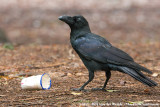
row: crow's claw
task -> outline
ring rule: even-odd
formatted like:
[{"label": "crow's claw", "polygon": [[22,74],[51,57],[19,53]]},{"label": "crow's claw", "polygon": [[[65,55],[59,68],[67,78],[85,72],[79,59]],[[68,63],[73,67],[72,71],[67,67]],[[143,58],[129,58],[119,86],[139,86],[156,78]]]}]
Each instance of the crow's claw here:
[{"label": "crow's claw", "polygon": [[75,91],[84,91],[84,89],[80,88],[73,88],[70,90]]}]

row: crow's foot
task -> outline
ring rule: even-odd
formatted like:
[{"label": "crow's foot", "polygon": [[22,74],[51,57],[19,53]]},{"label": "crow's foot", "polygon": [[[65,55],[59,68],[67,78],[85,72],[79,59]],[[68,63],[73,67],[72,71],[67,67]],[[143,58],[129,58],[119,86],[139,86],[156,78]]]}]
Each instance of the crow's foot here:
[{"label": "crow's foot", "polygon": [[75,91],[88,91],[82,88],[73,88],[70,90]]}]

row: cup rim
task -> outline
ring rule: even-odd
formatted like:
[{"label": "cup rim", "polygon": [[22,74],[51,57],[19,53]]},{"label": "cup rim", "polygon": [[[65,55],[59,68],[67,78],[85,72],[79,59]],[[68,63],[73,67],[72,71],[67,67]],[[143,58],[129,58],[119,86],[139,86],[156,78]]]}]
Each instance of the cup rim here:
[{"label": "cup rim", "polygon": [[43,90],[46,90],[51,88],[51,78],[50,80],[50,84],[48,88],[44,88],[42,84],[42,78],[44,75],[48,75],[50,79],[50,77],[47,73],[43,73],[45,74],[42,74],[40,81],[40,84]]}]

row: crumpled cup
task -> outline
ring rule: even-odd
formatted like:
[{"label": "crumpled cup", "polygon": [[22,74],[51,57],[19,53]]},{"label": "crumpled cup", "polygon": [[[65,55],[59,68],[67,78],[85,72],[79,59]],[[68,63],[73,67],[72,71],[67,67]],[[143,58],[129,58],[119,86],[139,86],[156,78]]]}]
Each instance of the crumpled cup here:
[{"label": "crumpled cup", "polygon": [[42,74],[44,75],[38,75],[29,77],[22,79],[21,84],[21,88],[24,89],[40,89],[45,90],[50,89],[51,85],[51,81],[50,76],[46,73]]}]

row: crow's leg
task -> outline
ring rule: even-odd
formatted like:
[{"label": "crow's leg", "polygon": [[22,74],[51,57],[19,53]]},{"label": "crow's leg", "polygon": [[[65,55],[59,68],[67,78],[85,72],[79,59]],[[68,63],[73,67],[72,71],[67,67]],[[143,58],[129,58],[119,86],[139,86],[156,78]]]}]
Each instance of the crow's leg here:
[{"label": "crow's leg", "polygon": [[102,90],[107,91],[105,89],[108,82],[111,76],[111,74],[110,70],[109,70],[105,72],[106,78],[106,80],[103,87],[101,88],[94,88],[91,90]]},{"label": "crow's leg", "polygon": [[105,73],[106,77],[106,80],[102,89],[105,89],[108,82],[111,76],[111,72],[110,71],[106,71]]},{"label": "crow's leg", "polygon": [[76,91],[80,91],[84,90],[84,88],[87,84],[93,80],[94,76],[94,72],[93,71],[89,71],[89,80],[80,87],[81,88],[75,88],[71,90]]}]

